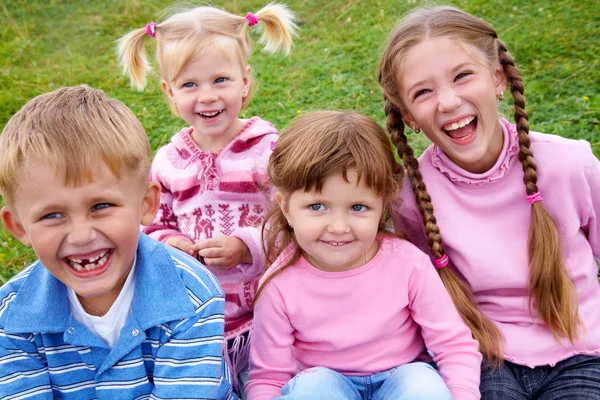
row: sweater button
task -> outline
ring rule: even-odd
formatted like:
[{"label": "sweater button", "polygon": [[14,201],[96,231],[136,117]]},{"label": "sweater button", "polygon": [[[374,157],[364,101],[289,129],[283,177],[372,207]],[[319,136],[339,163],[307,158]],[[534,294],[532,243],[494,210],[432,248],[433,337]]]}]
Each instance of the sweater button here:
[{"label": "sweater button", "polygon": [[67,330],[69,334],[73,334],[75,331],[76,330],[72,327],[69,327]]},{"label": "sweater button", "polygon": [[139,335],[139,329],[135,328],[132,330],[132,334],[135,338],[136,337]]}]

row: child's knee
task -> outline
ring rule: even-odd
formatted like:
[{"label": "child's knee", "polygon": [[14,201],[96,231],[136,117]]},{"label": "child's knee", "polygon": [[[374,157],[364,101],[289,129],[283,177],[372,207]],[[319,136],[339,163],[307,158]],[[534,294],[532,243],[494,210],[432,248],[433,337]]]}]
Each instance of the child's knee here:
[{"label": "child's knee", "polygon": [[414,400],[452,400],[452,396],[450,391],[437,370],[427,363],[416,362],[404,365],[397,368],[393,375],[386,379],[385,385],[395,389],[391,390],[399,396],[394,398],[404,398]]}]

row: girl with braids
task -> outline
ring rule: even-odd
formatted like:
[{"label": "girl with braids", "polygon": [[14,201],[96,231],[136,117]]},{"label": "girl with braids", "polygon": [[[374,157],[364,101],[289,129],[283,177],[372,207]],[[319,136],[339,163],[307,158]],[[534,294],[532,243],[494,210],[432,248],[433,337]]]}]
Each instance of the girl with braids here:
[{"label": "girl with braids", "polygon": [[[250,357],[251,371],[246,390],[249,399],[286,399],[337,400],[368,399],[454,400],[479,399],[479,381],[481,357],[475,341],[454,307],[427,255],[399,235],[390,233],[390,205],[402,181],[403,169],[395,160],[392,148],[383,129],[371,119],[353,112],[320,111],[298,118],[282,135],[270,159],[268,170],[274,189],[277,204],[266,216],[263,234],[269,268],[261,280],[255,303],[255,325]],[[426,346],[434,352],[433,361],[426,350]]]},{"label": "girl with braids", "polygon": [[251,305],[260,274],[264,269],[260,226],[271,199],[266,169],[271,145],[278,138],[278,132],[271,124],[258,117],[242,120],[238,115],[251,99],[252,77],[248,59],[251,47],[249,29],[257,24],[265,27],[262,39],[266,50],[289,52],[295,28],[292,13],[283,4],[270,4],[254,14],[238,16],[213,7],[199,7],[180,11],[159,24],[151,23],[124,36],[119,43],[119,57],[125,72],[138,89],[145,88],[148,65],[144,50],[145,39],[152,39],[156,45],[156,60],[161,72],[161,88],[169,100],[172,111],[190,125],[174,135],[170,143],[159,149],[153,161],[150,176],[161,184],[160,209],[152,224],[144,228],[145,233],[166,244],[198,257],[217,277],[225,293],[225,335],[234,381],[239,372],[247,371],[249,342],[252,323]]},{"label": "girl with braids", "polygon": [[[469,325],[485,358],[482,368],[481,389],[483,399],[600,399],[600,288],[596,261],[600,256],[600,165],[587,143],[529,131],[522,78],[513,58],[490,24],[450,6],[413,11],[391,34],[382,58],[379,79],[384,92],[387,126],[409,177],[402,191],[404,205],[395,204],[394,227],[407,231],[413,243],[430,252],[444,282],[465,322]],[[422,131],[433,143],[417,161],[404,132],[405,124],[416,132]],[[515,125],[498,116],[497,107],[508,87],[513,96]]]}]

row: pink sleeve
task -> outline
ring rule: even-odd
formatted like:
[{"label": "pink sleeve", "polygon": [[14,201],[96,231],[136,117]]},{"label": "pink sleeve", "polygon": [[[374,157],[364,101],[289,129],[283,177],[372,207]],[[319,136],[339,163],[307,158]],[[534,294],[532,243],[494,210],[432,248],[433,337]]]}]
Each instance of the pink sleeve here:
[{"label": "pink sleeve", "polygon": [[284,303],[278,291],[270,282],[260,295],[254,310],[254,325],[252,337],[252,345],[250,349],[250,369],[249,380],[246,384],[245,391],[248,400],[270,400],[275,397],[281,396],[281,388],[296,374],[296,365],[292,351],[292,345],[294,340],[293,329],[287,316]]},{"label": "pink sleeve", "polygon": [[584,225],[582,228],[587,233],[587,237],[596,260],[600,261],[600,161],[592,153],[592,165],[587,179],[590,192],[590,204],[591,202],[589,213]]},{"label": "pink sleeve", "polygon": [[246,227],[235,230],[230,236],[236,237],[244,242],[251,254],[252,258],[252,262],[248,264],[240,264],[236,267],[245,275],[251,277],[260,275],[264,270],[265,262],[265,258],[262,247],[261,231],[261,227]]},{"label": "pink sleeve", "polygon": [[422,265],[410,279],[409,298],[412,317],[421,326],[423,338],[428,349],[433,352],[435,361],[442,377],[450,390],[455,400],[473,400],[480,399],[479,385],[480,381],[480,372],[482,357],[478,350],[478,342],[473,339],[469,329],[462,320],[433,265],[424,254]]},{"label": "pink sleeve", "polygon": [[160,195],[160,205],[157,214],[151,224],[142,228],[142,231],[151,237],[159,241],[165,243],[170,237],[179,237],[194,243],[188,236],[180,232],[178,226],[178,219],[173,210],[173,196],[167,181],[160,173],[162,169],[160,165],[160,154],[159,152],[153,161],[150,173],[150,181],[157,181],[160,185],[161,190]]}]

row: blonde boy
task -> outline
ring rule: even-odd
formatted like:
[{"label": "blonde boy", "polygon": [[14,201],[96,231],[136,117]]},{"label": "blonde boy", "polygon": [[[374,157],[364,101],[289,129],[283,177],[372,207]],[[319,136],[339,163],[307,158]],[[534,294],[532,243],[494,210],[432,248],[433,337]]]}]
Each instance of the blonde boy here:
[{"label": "blonde boy", "polygon": [[0,288],[0,398],[129,399],[148,397],[230,399],[232,395],[222,354],[224,296],[213,276],[191,257],[158,243],[139,232],[139,227],[152,221],[159,205],[159,184],[148,181],[150,147],[142,126],[127,107],[96,89],[81,86],[60,89],[34,98],[10,119],[0,137],[0,192],[7,205],[1,211],[2,224],[23,244],[32,247],[39,259]]}]

